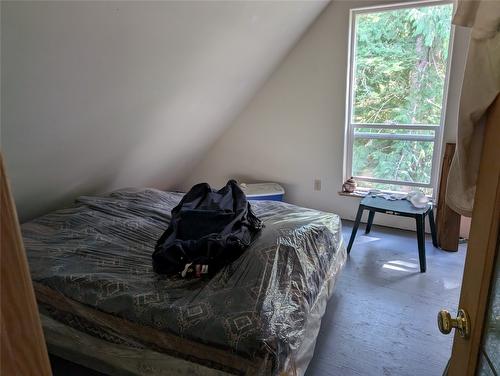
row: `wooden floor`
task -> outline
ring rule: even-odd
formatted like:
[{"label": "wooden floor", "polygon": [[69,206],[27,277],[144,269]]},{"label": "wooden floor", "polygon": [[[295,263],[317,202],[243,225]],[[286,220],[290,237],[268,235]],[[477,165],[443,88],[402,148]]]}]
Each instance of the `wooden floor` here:
[{"label": "wooden floor", "polygon": [[[341,274],[323,320],[314,356],[305,376],[348,376],[353,375],[436,376],[441,375],[450,354],[452,337],[440,334],[437,328],[436,316],[439,309],[444,308],[455,311],[458,303],[465,256],[465,245],[460,246],[459,252],[449,253],[433,248],[430,239],[426,240],[427,260],[427,273],[419,273],[416,233],[374,226],[368,236],[363,234],[365,228],[361,226],[346,265]],[[52,357],[53,375],[99,375],[90,371]],[[352,223],[344,221],[344,241],[349,239]]]},{"label": "wooden floor", "polygon": [[[427,262],[427,273],[420,273],[419,268],[416,233],[374,226],[369,235],[364,235],[364,229],[361,225],[346,265],[339,279],[323,320],[314,356],[305,376],[393,375],[398,376],[425,376],[442,375],[451,351],[452,335],[444,336],[437,330],[436,313],[443,307],[455,313],[459,299],[466,245],[460,245],[459,252],[451,253],[433,248],[429,236],[426,240]],[[344,221],[344,241],[349,239],[352,223]]]}]

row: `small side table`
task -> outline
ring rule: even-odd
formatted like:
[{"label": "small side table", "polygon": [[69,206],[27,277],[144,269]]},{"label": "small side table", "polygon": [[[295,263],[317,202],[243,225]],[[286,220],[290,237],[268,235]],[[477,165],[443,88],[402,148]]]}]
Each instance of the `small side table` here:
[{"label": "small side table", "polygon": [[364,209],[369,211],[369,215],[365,233],[367,234],[370,232],[374,217],[376,212],[407,217],[415,218],[416,222],[417,235],[420,269],[422,273],[426,271],[425,238],[425,217],[428,216],[432,237],[432,242],[435,248],[437,245],[436,231],[432,205],[431,203],[425,208],[415,208],[408,200],[387,200],[381,197],[366,196],[360,203],[347,249],[349,254],[355,238]]}]

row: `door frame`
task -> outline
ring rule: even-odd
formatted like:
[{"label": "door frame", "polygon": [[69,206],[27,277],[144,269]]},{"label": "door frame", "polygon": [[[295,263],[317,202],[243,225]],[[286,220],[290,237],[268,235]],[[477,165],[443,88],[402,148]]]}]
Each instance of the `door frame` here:
[{"label": "door frame", "polygon": [[471,325],[471,333],[469,339],[464,339],[456,331],[455,333],[448,373],[450,375],[474,375],[476,370],[490,288],[499,234],[500,216],[500,157],[498,153],[500,142],[500,94],[488,110],[483,147],[473,210],[469,241],[465,263],[459,307],[465,310],[469,314]]},{"label": "door frame", "polygon": [[51,368],[34,292],[30,273],[14,202],[5,170],[2,154],[0,150],[0,260],[0,349],[0,375],[33,375],[48,376],[52,375]]}]

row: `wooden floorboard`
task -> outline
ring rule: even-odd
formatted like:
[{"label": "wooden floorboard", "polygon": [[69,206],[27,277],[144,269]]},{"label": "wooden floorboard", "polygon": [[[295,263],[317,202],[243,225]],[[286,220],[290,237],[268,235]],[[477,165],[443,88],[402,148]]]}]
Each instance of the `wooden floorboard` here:
[{"label": "wooden floorboard", "polygon": [[[465,245],[461,245],[458,252],[452,253],[433,248],[429,236],[426,241],[427,261],[427,273],[419,273],[416,233],[374,226],[369,235],[363,235],[363,229],[359,231],[346,265],[339,279],[323,320],[314,356],[305,376],[337,375],[341,376],[358,375],[432,376],[441,375],[451,352],[452,336],[443,336],[437,329],[436,316],[439,309],[446,308],[454,312],[458,304],[465,257]],[[344,221],[344,240],[349,239],[352,223]]]},{"label": "wooden floorboard", "polygon": [[[444,308],[455,311],[458,303],[465,256],[465,245],[461,245],[458,252],[452,253],[433,248],[429,236],[426,241],[427,259],[427,273],[419,273],[417,242],[415,232],[373,226],[370,235],[363,235],[364,228],[360,228],[346,265],[339,278],[323,320],[314,356],[305,376],[368,376],[375,375],[414,376],[441,376],[451,351],[452,336],[443,336],[437,329],[436,316],[439,309]],[[87,370],[52,357],[54,375],[85,375]],[[344,221],[343,240],[348,240],[352,226],[351,222]]]}]

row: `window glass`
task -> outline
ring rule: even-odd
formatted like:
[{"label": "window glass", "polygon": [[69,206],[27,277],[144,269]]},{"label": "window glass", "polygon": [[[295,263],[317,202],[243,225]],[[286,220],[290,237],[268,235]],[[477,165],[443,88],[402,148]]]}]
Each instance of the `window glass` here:
[{"label": "window glass", "polygon": [[375,189],[383,191],[401,193],[407,193],[413,191],[417,189],[421,191],[425,194],[429,196],[433,196],[433,188],[419,187],[412,186],[396,183],[393,184],[389,183],[378,183],[369,181],[357,180],[357,189],[371,190]]},{"label": "window glass", "polygon": [[430,184],[434,142],[397,140],[376,139],[364,138],[356,138],[354,142],[353,152],[356,157],[353,161],[352,171],[354,176],[373,178],[402,182]]},{"label": "window glass", "polygon": [[348,98],[348,141],[346,145],[346,178],[353,176],[361,188],[374,188],[392,191],[407,191],[420,189],[431,196],[436,185],[438,167],[432,163],[439,159],[436,154],[440,149],[442,133],[441,128],[444,122],[443,105],[447,79],[453,6],[450,2],[430,5],[408,6],[404,5],[370,9],[354,10],[351,34],[350,79]]},{"label": "window glass", "polygon": [[407,8],[357,14],[356,19],[354,85],[352,121],[356,123],[369,123],[428,124],[439,125],[440,123],[450,36],[452,4]]},{"label": "window glass", "polygon": [[[498,375],[500,371],[500,240],[497,245],[497,254],[494,272],[490,287],[489,303],[485,319],[481,348],[482,352],[493,372],[493,374]],[[482,375],[486,375],[490,373],[479,373]]]}]

